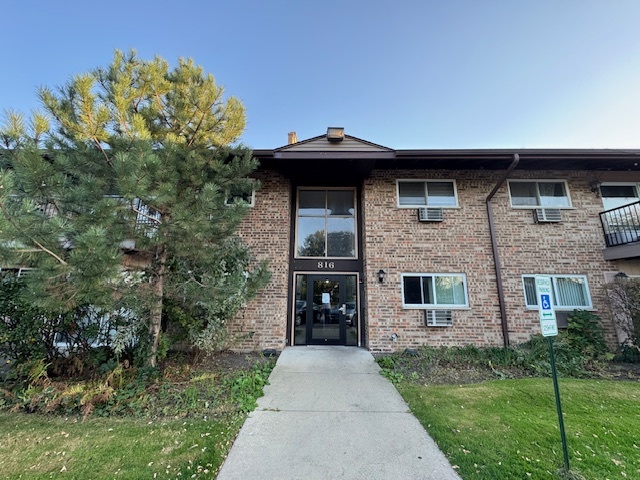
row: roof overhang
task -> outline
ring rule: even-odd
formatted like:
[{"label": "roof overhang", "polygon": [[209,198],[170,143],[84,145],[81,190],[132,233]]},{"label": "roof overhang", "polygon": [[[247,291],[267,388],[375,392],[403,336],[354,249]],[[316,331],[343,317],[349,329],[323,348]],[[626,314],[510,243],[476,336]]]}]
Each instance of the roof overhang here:
[{"label": "roof overhang", "polygon": [[479,170],[501,170],[508,167],[516,153],[520,156],[519,170],[565,170],[610,171],[640,171],[640,150],[592,149],[474,149],[470,150],[394,150],[374,152],[301,151],[265,150],[255,150],[254,154],[264,167],[279,168],[285,175],[293,177],[316,175],[333,179],[337,175],[364,178],[374,169]]},{"label": "roof overhang", "polygon": [[[519,154],[520,160],[517,170],[631,170],[640,171],[640,150],[586,149],[481,149],[477,150],[397,150],[393,168],[410,168],[431,169],[500,170],[506,168],[510,164],[514,154]],[[377,168],[383,168],[383,165],[376,165]]]}]

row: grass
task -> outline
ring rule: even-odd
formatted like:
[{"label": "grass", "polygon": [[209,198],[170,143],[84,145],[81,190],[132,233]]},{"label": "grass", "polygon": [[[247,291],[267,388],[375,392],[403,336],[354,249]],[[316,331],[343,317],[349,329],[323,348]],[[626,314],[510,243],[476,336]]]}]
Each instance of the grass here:
[{"label": "grass", "polygon": [[22,383],[13,383],[14,391],[7,390],[0,382],[0,479],[46,479],[52,478],[93,479],[214,478],[248,412],[253,410],[274,365],[274,361],[252,356],[227,355],[193,367],[186,363],[173,365],[150,375],[132,368],[114,376],[115,370],[107,376],[111,380],[67,381],[51,381],[45,375],[25,387]]},{"label": "grass", "polygon": [[[551,378],[528,378],[526,379],[493,381],[459,386],[424,386],[401,381],[397,386],[414,413],[460,473],[465,480],[506,478],[513,479],[547,479],[562,478],[558,473],[564,463],[552,382]],[[571,468],[576,477],[591,480],[640,478],[640,383],[602,380],[560,379],[560,388]]]},{"label": "grass", "polygon": [[175,478],[213,478],[227,452],[232,440],[245,417],[238,415],[221,420],[204,418],[174,419],[147,421],[141,419],[123,418],[117,419],[91,418],[84,422],[77,419],[0,412],[0,478],[15,479],[19,478],[38,479],[60,478],[91,479],[124,478],[128,479]]}]

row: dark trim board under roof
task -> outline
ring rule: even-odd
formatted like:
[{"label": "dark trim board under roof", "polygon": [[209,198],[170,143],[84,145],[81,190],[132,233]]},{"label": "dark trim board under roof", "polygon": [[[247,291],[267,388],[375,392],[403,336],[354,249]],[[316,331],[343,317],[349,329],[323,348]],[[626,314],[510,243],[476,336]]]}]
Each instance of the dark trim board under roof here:
[{"label": "dark trim board under roof", "polygon": [[520,160],[517,170],[626,170],[640,171],[640,150],[586,149],[481,149],[479,150],[402,150],[396,151],[396,166],[402,165],[409,168],[426,168],[433,169],[437,168],[456,169],[486,169],[491,170],[507,168],[511,162],[514,154],[519,154]]},{"label": "dark trim board under roof", "polygon": [[391,150],[372,152],[305,151],[300,152],[277,150],[255,150],[254,154],[265,167],[280,167],[286,172],[294,173],[300,169],[304,171],[337,168],[356,168],[360,176],[373,169],[436,169],[459,170],[502,170],[508,167],[516,153],[520,156],[519,170],[561,170],[640,171],[640,150],[594,149],[480,149],[458,150]]}]

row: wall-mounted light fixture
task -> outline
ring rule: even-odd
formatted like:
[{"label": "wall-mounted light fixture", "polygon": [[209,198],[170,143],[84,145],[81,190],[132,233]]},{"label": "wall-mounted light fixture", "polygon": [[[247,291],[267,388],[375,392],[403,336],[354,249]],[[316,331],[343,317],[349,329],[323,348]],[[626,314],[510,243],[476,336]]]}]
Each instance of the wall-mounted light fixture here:
[{"label": "wall-mounted light fixture", "polygon": [[383,283],[386,276],[386,272],[382,269],[380,269],[377,273],[378,279],[380,283]]},{"label": "wall-mounted light fixture", "polygon": [[618,272],[614,277],[616,282],[617,281],[622,281],[628,279],[628,275],[626,273],[622,272]]},{"label": "wall-mounted light fixture", "polygon": [[601,194],[600,189],[600,183],[596,180],[592,180],[589,184],[590,189],[593,194],[597,197],[595,198],[599,198]]}]

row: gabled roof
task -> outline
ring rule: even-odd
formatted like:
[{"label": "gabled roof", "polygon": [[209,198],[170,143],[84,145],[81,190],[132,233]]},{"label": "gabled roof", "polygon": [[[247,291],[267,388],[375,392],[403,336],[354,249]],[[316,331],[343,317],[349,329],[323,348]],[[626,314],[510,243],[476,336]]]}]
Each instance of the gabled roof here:
[{"label": "gabled roof", "polygon": [[640,150],[620,149],[420,149],[400,149],[396,150],[345,134],[342,141],[329,141],[325,134],[271,150],[254,150],[254,155],[259,158],[263,166],[276,166],[291,176],[299,175],[306,178],[311,174],[328,176],[337,169],[342,172],[349,171],[356,175],[367,175],[373,169],[396,169],[501,170],[509,166],[515,153],[520,156],[519,170],[574,170],[625,171],[640,172]]},{"label": "gabled roof", "polygon": [[274,152],[360,152],[394,152],[394,150],[356,137],[344,134],[344,140],[337,142],[332,142],[328,140],[326,135],[322,135],[281,147],[275,149]]}]

